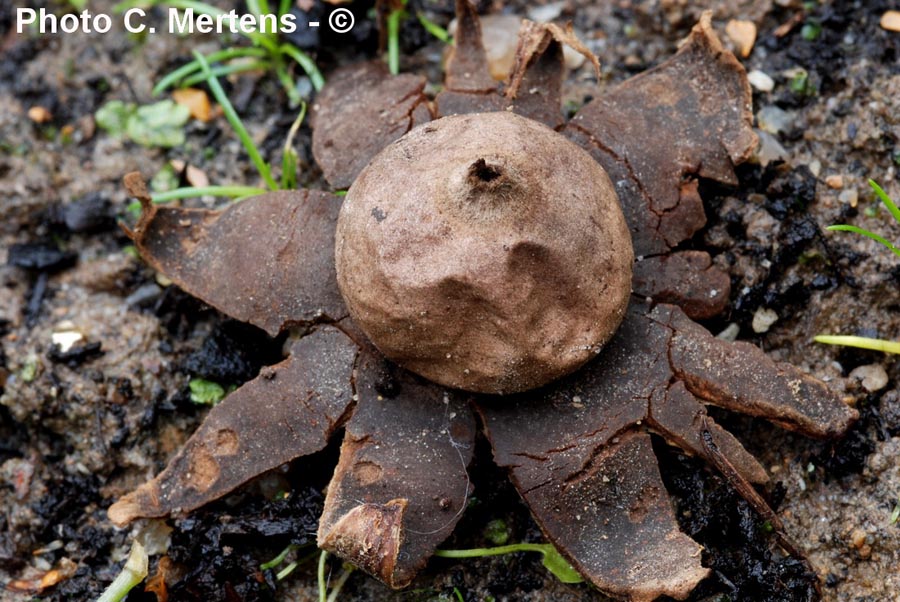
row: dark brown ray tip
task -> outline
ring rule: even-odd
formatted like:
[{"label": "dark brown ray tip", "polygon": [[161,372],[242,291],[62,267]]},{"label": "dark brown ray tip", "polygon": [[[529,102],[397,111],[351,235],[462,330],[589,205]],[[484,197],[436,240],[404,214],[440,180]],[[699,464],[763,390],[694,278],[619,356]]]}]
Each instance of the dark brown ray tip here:
[{"label": "dark brown ray tip", "polygon": [[339,462],[328,489],[318,534],[319,545],[358,566],[392,588],[401,588],[408,585],[442,541],[450,534],[463,513],[471,488],[466,470],[474,449],[475,421],[468,404],[458,395],[387,364],[376,354],[364,353],[357,375],[357,391],[360,399],[354,415],[348,424]]},{"label": "dark brown ray tip", "polygon": [[357,346],[337,329],[326,326],[295,342],[291,348],[291,356],[275,366],[264,368],[256,378],[237,389],[211,410],[199,428],[159,475],[113,504],[108,511],[110,520],[119,527],[141,517],[159,517],[192,510],[221,497],[247,481],[292,459],[318,451],[325,447],[330,436],[345,421],[353,402],[352,373],[357,355]]}]

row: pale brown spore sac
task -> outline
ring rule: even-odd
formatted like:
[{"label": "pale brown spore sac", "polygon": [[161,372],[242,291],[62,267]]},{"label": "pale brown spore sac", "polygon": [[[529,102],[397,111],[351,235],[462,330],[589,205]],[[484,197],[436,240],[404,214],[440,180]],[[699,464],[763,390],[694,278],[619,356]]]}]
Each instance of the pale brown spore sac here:
[{"label": "pale brown spore sac", "polygon": [[386,356],[430,380],[456,388],[489,393],[507,393],[534,388],[569,373],[596,355],[621,322],[630,295],[633,254],[627,227],[608,176],[587,153],[543,125],[508,112],[446,117],[415,129],[382,152],[362,172],[345,198],[336,233],[336,262],[339,286],[355,321]]}]

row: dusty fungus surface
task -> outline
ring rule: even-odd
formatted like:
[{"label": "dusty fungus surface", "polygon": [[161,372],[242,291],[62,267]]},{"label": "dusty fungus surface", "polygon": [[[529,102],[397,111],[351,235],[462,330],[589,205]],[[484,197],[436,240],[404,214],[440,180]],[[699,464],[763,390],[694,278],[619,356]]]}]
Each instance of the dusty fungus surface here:
[{"label": "dusty fungus surface", "polygon": [[[463,515],[472,488],[468,473],[479,425],[544,534],[586,579],[608,594],[643,602],[666,596],[683,599],[711,572],[702,563],[701,546],[680,530],[651,445],[651,433],[710,464],[774,529],[782,548],[803,562],[757,488],[768,480],[766,469],[705,411],[708,404],[764,419],[809,437],[840,437],[858,415],[821,382],[788,364],[775,362],[753,345],[719,340],[691,319],[718,315],[729,298],[729,281],[704,252],[678,247],[705,223],[699,178],[735,185],[735,166],[748,158],[757,140],[750,127],[750,94],[744,69],[716,38],[705,15],[675,55],[586,105],[566,124],[559,113],[564,43],[583,49],[564,28],[530,25],[523,31],[509,86],[499,94],[485,64],[477,14],[467,2],[459,2],[456,49],[449,61],[444,89],[431,104],[422,95],[424,80],[415,76],[388,77],[374,64],[355,65],[334,76],[320,98],[314,125],[313,150],[328,180],[338,186],[355,181],[345,202],[361,203],[359,218],[371,229],[403,226],[409,206],[368,207],[378,152],[397,153],[448,123],[478,123],[485,111],[512,111],[500,123],[530,120],[526,128],[553,127],[593,157],[613,182],[637,256],[632,294],[619,326],[597,356],[569,375],[537,389],[523,390],[575,369],[570,364],[522,387],[500,385],[493,391],[524,390],[502,396],[465,392],[482,386],[431,373],[398,352],[401,363],[460,389],[441,386],[389,362],[376,347],[391,347],[363,309],[345,306],[335,268],[335,241],[342,198],[322,191],[268,194],[217,211],[152,206],[139,175],[127,178],[130,189],[144,204],[141,219],[130,234],[144,259],[182,288],[226,314],[275,334],[291,329],[288,357],[236,390],[216,406],[163,472],[114,504],[108,514],[115,523],[187,513],[286,462],[315,453],[343,426],[344,439],[318,524],[318,544],[396,589],[407,586]],[[452,317],[455,303],[489,303],[485,293],[456,274],[443,279],[435,256],[425,297],[434,302],[434,291],[467,293],[445,301]],[[481,190],[504,177],[503,155],[467,158],[456,178],[474,177]],[[546,246],[537,245],[511,262],[518,275],[546,275]],[[563,280],[603,266],[568,242],[563,250],[575,252],[560,269]],[[431,249],[428,241],[401,247],[398,233],[393,254]],[[390,286],[396,276],[381,256],[382,281],[365,286]],[[360,231],[347,226],[345,245],[363,244]],[[353,160],[345,160],[347,139],[360,149]],[[443,233],[449,238],[467,230],[462,226]],[[389,298],[379,295],[366,300],[383,305]],[[406,223],[413,238],[421,225]],[[548,218],[522,228],[555,223]],[[618,251],[630,260],[632,248]],[[576,194],[583,182],[569,183]]]}]

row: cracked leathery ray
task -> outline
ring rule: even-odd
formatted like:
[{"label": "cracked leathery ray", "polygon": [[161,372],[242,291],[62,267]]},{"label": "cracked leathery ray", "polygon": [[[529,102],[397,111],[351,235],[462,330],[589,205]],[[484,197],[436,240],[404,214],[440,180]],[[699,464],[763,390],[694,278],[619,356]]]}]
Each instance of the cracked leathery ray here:
[{"label": "cracked leathery ray", "polygon": [[318,536],[319,546],[335,553],[395,588],[405,587],[425,564],[438,545],[449,536],[462,514],[471,490],[467,470],[474,448],[475,424],[471,409],[462,396],[390,365],[376,353],[365,353],[359,367],[357,382],[359,401],[353,417],[347,425],[339,462],[328,488]]},{"label": "cracked leathery ray", "polygon": [[[666,254],[701,228],[706,221],[697,178],[705,178],[731,185],[738,184],[733,166],[746,160],[756,148],[757,140],[752,130],[751,93],[744,69],[732,54],[725,51],[712,29],[709,15],[704,16],[675,56],[656,67],[634,77],[579,110],[564,130],[566,135],[587,150],[604,167],[614,183],[631,230],[636,257],[643,258]],[[693,318],[707,318],[722,312],[729,297],[729,277],[694,258],[653,264],[651,278],[636,268],[634,287],[636,293],[651,297],[664,296],[666,301],[682,305]],[[682,289],[679,285],[694,278],[709,282],[705,287]]]},{"label": "cracked leathery ray", "polygon": [[346,335],[331,326],[324,326],[291,344],[291,355],[278,365],[264,368],[256,378],[240,387],[211,410],[199,428],[157,477],[121,499],[110,508],[109,515],[114,523],[122,525],[137,517],[154,517],[190,511],[222,496],[254,477],[300,456],[311,454],[324,448],[333,432],[342,424],[353,401],[351,379],[358,348]]},{"label": "cracked leathery ray", "polygon": [[409,74],[391,75],[382,61],[371,61],[342,68],[330,76],[327,84],[319,95],[313,108],[312,122],[313,126],[312,149],[316,160],[326,180],[336,189],[348,188],[359,173],[379,151],[417,125],[431,120],[432,114],[423,92],[426,82],[425,77]]},{"label": "cracked leathery ray", "polygon": [[318,191],[273,192],[237,203],[222,211],[169,208],[152,203],[139,174],[128,174],[125,185],[142,203],[143,213],[134,230],[127,232],[144,259],[180,287],[231,317],[254,324],[274,336],[291,324],[309,323],[323,319],[339,320],[347,314],[332,267],[334,260],[334,231],[341,200],[332,194]]},{"label": "cracked leathery ray", "polygon": [[[545,533],[578,570],[604,591],[646,602],[662,595],[683,599],[708,572],[700,563],[700,546],[680,532],[661,479],[647,432],[655,432],[685,451],[733,468],[737,479],[748,483],[765,483],[767,473],[736,439],[708,418],[702,404],[708,403],[759,416],[810,435],[826,437],[846,429],[857,415],[824,385],[788,365],[775,363],[750,344],[735,345],[716,339],[673,306],[661,305],[654,308],[633,302],[627,318],[610,344],[593,363],[555,385],[507,399],[484,399],[477,404],[498,464],[509,468],[514,483]],[[722,458],[710,457],[713,448]]]}]

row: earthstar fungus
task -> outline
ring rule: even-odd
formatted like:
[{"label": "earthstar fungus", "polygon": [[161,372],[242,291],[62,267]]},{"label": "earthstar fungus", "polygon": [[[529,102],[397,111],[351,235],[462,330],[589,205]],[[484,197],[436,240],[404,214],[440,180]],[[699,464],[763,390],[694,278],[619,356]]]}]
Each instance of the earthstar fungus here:
[{"label": "earthstar fungus", "polygon": [[510,393],[534,388],[575,370],[597,354],[622,321],[631,291],[632,243],[612,185],[600,166],[582,149],[544,125],[507,111],[444,117],[410,131],[375,157],[356,179],[344,200],[336,230],[336,263],[338,283],[354,321],[386,357],[432,381],[455,388],[486,393]]},{"label": "earthstar fungus", "polygon": [[[565,126],[559,116],[563,30],[527,25],[511,82],[520,82],[518,90],[498,91],[489,76],[473,8],[462,0],[456,3],[460,24],[444,91],[430,104],[421,94],[423,81],[374,75],[380,67],[359,64],[331,79],[318,102],[312,147],[330,183],[356,181],[347,197],[349,221],[342,223],[340,197],[316,190],[266,194],[214,211],[153,206],[138,176],[125,178],[129,188],[143,203],[143,215],[130,234],[144,259],[184,289],[227,314],[274,333],[293,329],[289,356],[224,398],[160,475],[115,503],[108,512],[115,524],[187,512],[288,461],[322,449],[336,429],[346,428],[338,465],[328,487],[318,543],[395,588],[406,587],[461,517],[471,488],[466,468],[472,457],[478,414],[499,465],[505,467],[548,538],[584,577],[612,596],[647,602],[663,595],[683,599],[709,571],[700,562],[700,545],[680,531],[650,443],[650,432],[712,464],[765,516],[776,517],[751,485],[766,482],[766,472],[741,444],[706,414],[707,403],[758,417],[814,438],[840,437],[857,415],[822,383],[785,364],[777,364],[751,344],[719,341],[690,318],[716,316],[728,301],[728,279],[704,252],[676,249],[705,223],[698,177],[736,185],[734,167],[753,152],[749,88],[743,68],[715,37],[707,13],[675,56],[588,104]],[[505,396],[474,394],[444,387],[388,362],[375,346],[394,352],[378,324],[405,308],[368,315],[369,305],[406,301],[409,292],[390,298],[392,281],[410,276],[400,266],[404,252],[423,253],[429,246],[415,239],[420,214],[377,193],[379,173],[365,166],[382,149],[391,160],[423,161],[414,146],[465,120],[498,127],[555,128],[586,151],[607,171],[617,193],[634,247],[634,293],[617,329],[592,338],[590,347],[612,334],[598,356],[564,377],[578,362],[544,362],[542,376],[517,387],[518,372],[490,386],[494,366],[466,381],[452,361],[433,373],[401,352],[394,356],[419,372],[456,387],[521,392]],[[551,264],[566,287],[585,275],[582,270],[604,270],[571,308],[551,298],[547,313],[565,310],[560,320],[579,319],[604,276],[624,277],[623,265],[578,256],[600,231],[621,240],[614,218],[578,240],[547,241],[560,226],[550,214],[540,222],[523,224],[524,237],[461,270],[452,270],[456,256],[425,258],[425,296],[447,295],[449,308],[490,298],[475,285],[489,265],[501,275],[548,275]],[[484,209],[453,227],[458,236],[504,214],[493,205],[493,184],[519,169],[516,156],[481,147],[449,164],[443,185],[487,194]],[[371,253],[379,271],[367,285],[385,289],[374,298],[358,298],[358,274],[348,273],[344,252],[370,252],[366,238],[384,226],[398,227],[389,263]],[[366,161],[346,161],[333,128],[351,121]],[[590,210],[573,206],[581,225],[590,222]],[[574,197],[590,198],[580,181],[572,182]],[[544,162],[541,183],[561,167]],[[523,117],[464,114],[506,110]],[[403,182],[430,199],[429,185]],[[547,211],[515,197],[522,211]],[[442,116],[398,141],[408,130]],[[538,340],[517,332],[526,346]],[[459,205],[440,208],[451,217]],[[358,89],[356,81],[381,82]],[[523,389],[562,376],[538,389]],[[376,230],[361,235],[359,223]]]}]

